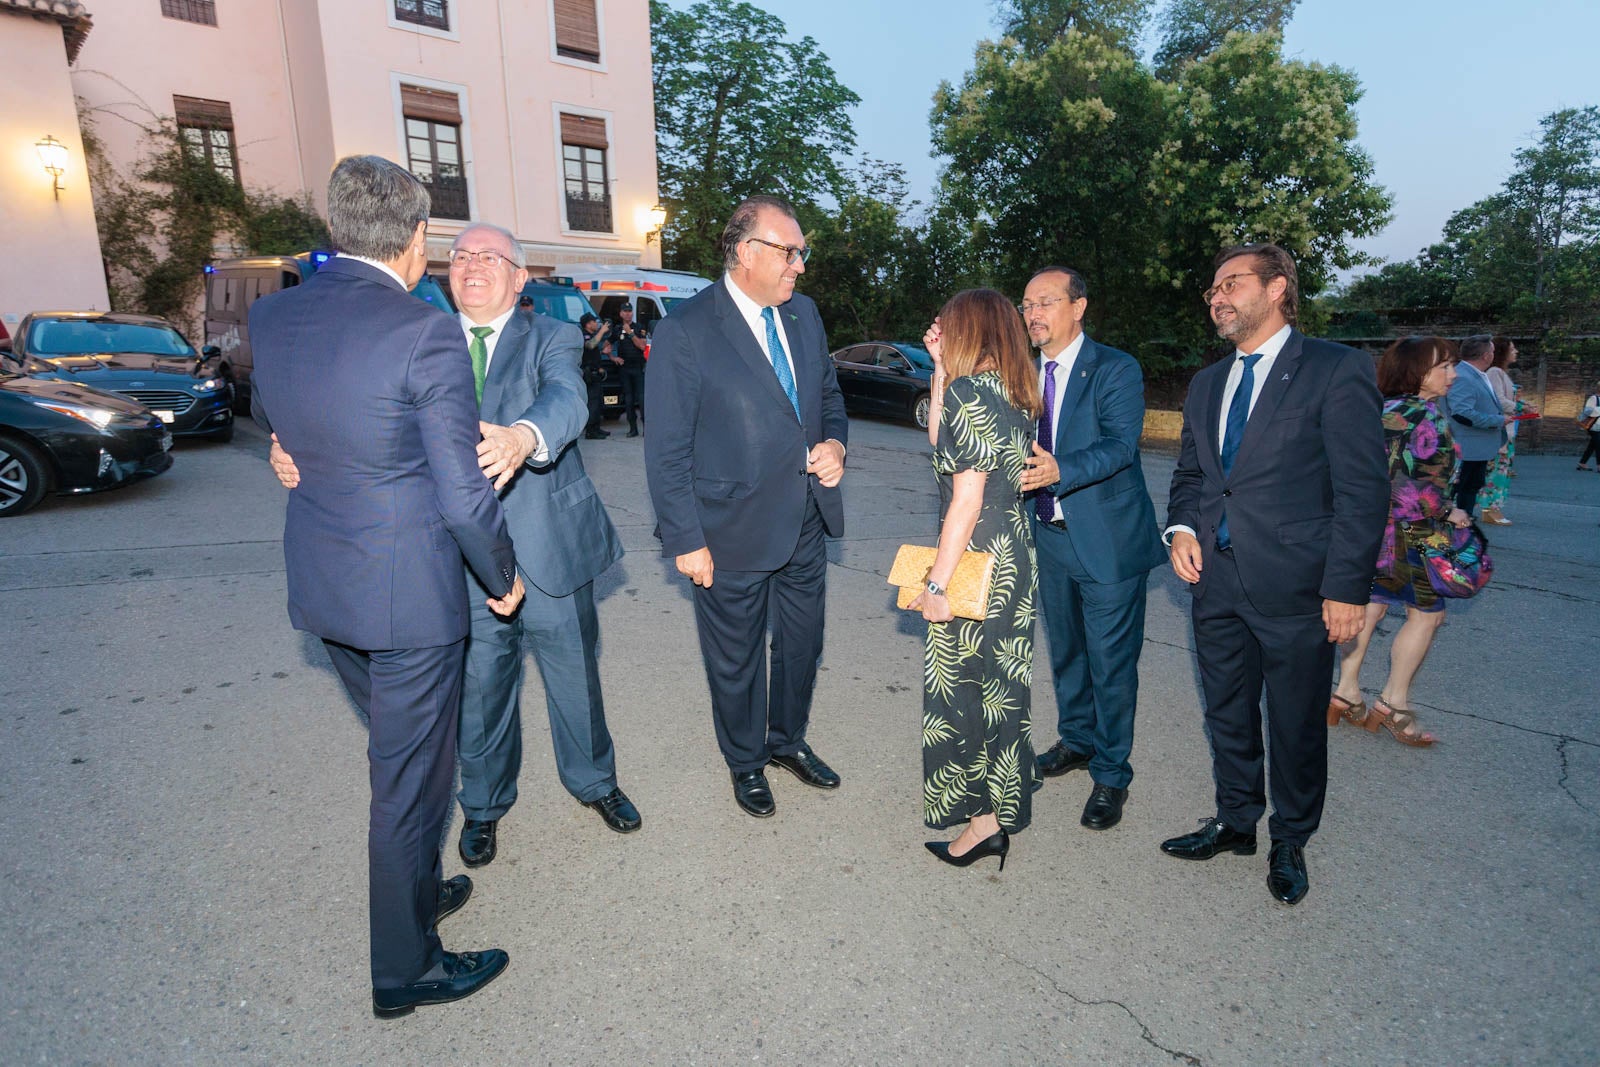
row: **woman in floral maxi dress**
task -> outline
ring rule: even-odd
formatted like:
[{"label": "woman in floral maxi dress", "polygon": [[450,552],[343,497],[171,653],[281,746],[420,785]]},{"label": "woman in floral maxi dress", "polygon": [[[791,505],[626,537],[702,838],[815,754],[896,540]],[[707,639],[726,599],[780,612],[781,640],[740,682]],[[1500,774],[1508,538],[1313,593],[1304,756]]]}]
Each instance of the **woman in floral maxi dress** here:
[{"label": "woman in floral maxi dress", "polygon": [[[927,842],[928,849],[944,862],[963,867],[987,855],[998,855],[1003,869],[1011,834],[1029,825],[1034,772],[1030,697],[1036,582],[1032,534],[1020,489],[1041,399],[1027,338],[1014,306],[994,290],[967,290],[947,302],[924,340],[936,363],[929,428],[942,503],[941,535],[927,590],[912,604],[929,622],[926,645],[923,732],[925,822],[934,829],[966,825],[955,840]],[[992,553],[995,562],[985,620],[955,619],[941,590],[951,579],[963,550]]]}]

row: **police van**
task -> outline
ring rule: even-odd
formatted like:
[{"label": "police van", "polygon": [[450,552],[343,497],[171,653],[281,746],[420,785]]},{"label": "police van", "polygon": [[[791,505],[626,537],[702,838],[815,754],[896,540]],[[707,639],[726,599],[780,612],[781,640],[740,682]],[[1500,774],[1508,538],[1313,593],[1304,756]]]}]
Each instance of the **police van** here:
[{"label": "police van", "polygon": [[633,307],[635,321],[649,331],[653,329],[653,323],[668,314],[676,304],[694,295],[713,283],[706,278],[684,271],[595,264],[583,264],[559,269],[556,276],[546,280],[573,285],[586,297],[601,320],[617,321],[617,310],[625,303]]}]

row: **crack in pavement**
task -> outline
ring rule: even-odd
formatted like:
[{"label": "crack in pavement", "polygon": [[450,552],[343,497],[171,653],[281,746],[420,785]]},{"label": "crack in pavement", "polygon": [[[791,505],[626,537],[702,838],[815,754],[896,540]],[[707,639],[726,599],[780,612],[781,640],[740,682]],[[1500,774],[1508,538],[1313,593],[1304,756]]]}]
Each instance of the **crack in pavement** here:
[{"label": "crack in pavement", "polygon": [[1122,1010],[1140,1028],[1142,1040],[1173,1059],[1194,1067],[1204,1067],[1202,1060],[1193,1054],[1168,1047],[1157,1040],[1149,1026],[1142,1021],[1136,1013],[1123,1002],[1113,999],[1093,999],[1082,997],[1060,985],[1055,978],[1041,969],[997,948],[998,954],[1019,967],[1035,974],[1048,983],[1060,994],[1085,1007],[1113,1006]]},{"label": "crack in pavement", "polygon": [[1572,791],[1567,784],[1570,774],[1570,770],[1566,750],[1568,743],[1574,739],[1563,736],[1557,741],[1556,751],[1560,764],[1561,773],[1557,784],[1569,797],[1580,808],[1593,816],[1600,816],[1600,812],[1596,811],[1577,797]]}]

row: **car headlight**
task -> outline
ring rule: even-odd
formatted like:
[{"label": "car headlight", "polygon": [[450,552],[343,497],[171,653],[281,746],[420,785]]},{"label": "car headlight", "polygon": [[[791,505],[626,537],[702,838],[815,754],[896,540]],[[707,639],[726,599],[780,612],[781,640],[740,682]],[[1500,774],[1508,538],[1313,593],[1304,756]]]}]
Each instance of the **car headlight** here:
[{"label": "car headlight", "polygon": [[211,392],[224,388],[226,384],[226,379],[219,377],[214,377],[195,384],[192,388],[199,393]]},{"label": "car headlight", "polygon": [[38,406],[94,425],[98,429],[105,430],[118,413],[110,409],[60,402],[41,403]]}]

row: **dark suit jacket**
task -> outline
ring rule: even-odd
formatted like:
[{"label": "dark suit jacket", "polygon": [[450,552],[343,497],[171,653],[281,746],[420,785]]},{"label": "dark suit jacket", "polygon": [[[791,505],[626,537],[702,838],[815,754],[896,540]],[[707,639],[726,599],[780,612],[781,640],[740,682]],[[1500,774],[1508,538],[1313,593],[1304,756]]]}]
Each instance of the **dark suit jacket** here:
[{"label": "dark suit jacket", "polygon": [[737,570],[777,570],[793,556],[805,514],[808,481],[830,535],[841,536],[843,524],[842,499],[838,487],[824,488],[804,471],[809,448],[830,438],[846,443],[848,423],[819,314],[810,298],[798,294],[779,308],[794,367],[802,420],[797,420],[765,352],[739,312],[722,279],[680,304],[655,326],[646,383],[647,432],[644,438],[647,472],[665,557],[673,557],[709,546],[715,567]]},{"label": "dark suit jacket", "polygon": [[528,582],[551,596],[566,596],[593,580],[623,555],[617,533],[588,475],[575,442],[588,420],[587,392],[581,374],[582,332],[574,325],[520,309],[512,315],[495,347],[480,406],[482,421],[508,426],[522,419],[537,425],[553,460],[542,468],[527,464],[501,492],[501,501],[516,549],[517,562]]},{"label": "dark suit jacket", "polygon": [[1073,548],[1094,582],[1109,584],[1135,577],[1161,564],[1166,558],[1140,462],[1139,443],[1143,428],[1145,409],[1141,368],[1133,357],[1085,336],[1070,379],[1064,384],[1053,450],[1060,473],[1059,481],[1048,489],[1057,495]]},{"label": "dark suit jacket", "polygon": [[303,284],[259,299],[249,311],[254,354],[253,413],[262,427],[276,434],[299,468],[301,483],[289,496],[284,536],[290,618],[295,627],[360,650],[432,647],[460,640],[469,632],[463,557],[493,596],[508,593],[515,577],[513,548],[500,506],[477,464],[478,418],[469,356],[457,320],[408,294],[389,275],[358,261],[336,257]]},{"label": "dark suit jacket", "polygon": [[1379,395],[1371,356],[1345,346],[1306,337],[1294,329],[1271,369],[1250,418],[1229,478],[1222,476],[1219,446],[1222,396],[1232,357],[1202,370],[1194,377],[1185,402],[1180,454],[1170,489],[1167,525],[1185,524],[1198,532],[1203,568],[1194,596],[1204,597],[1220,517],[1226,503],[1231,543],[1242,583],[1250,602],[1266,616],[1320,612],[1322,600],[1367,604],[1388,511],[1389,491]]}]

